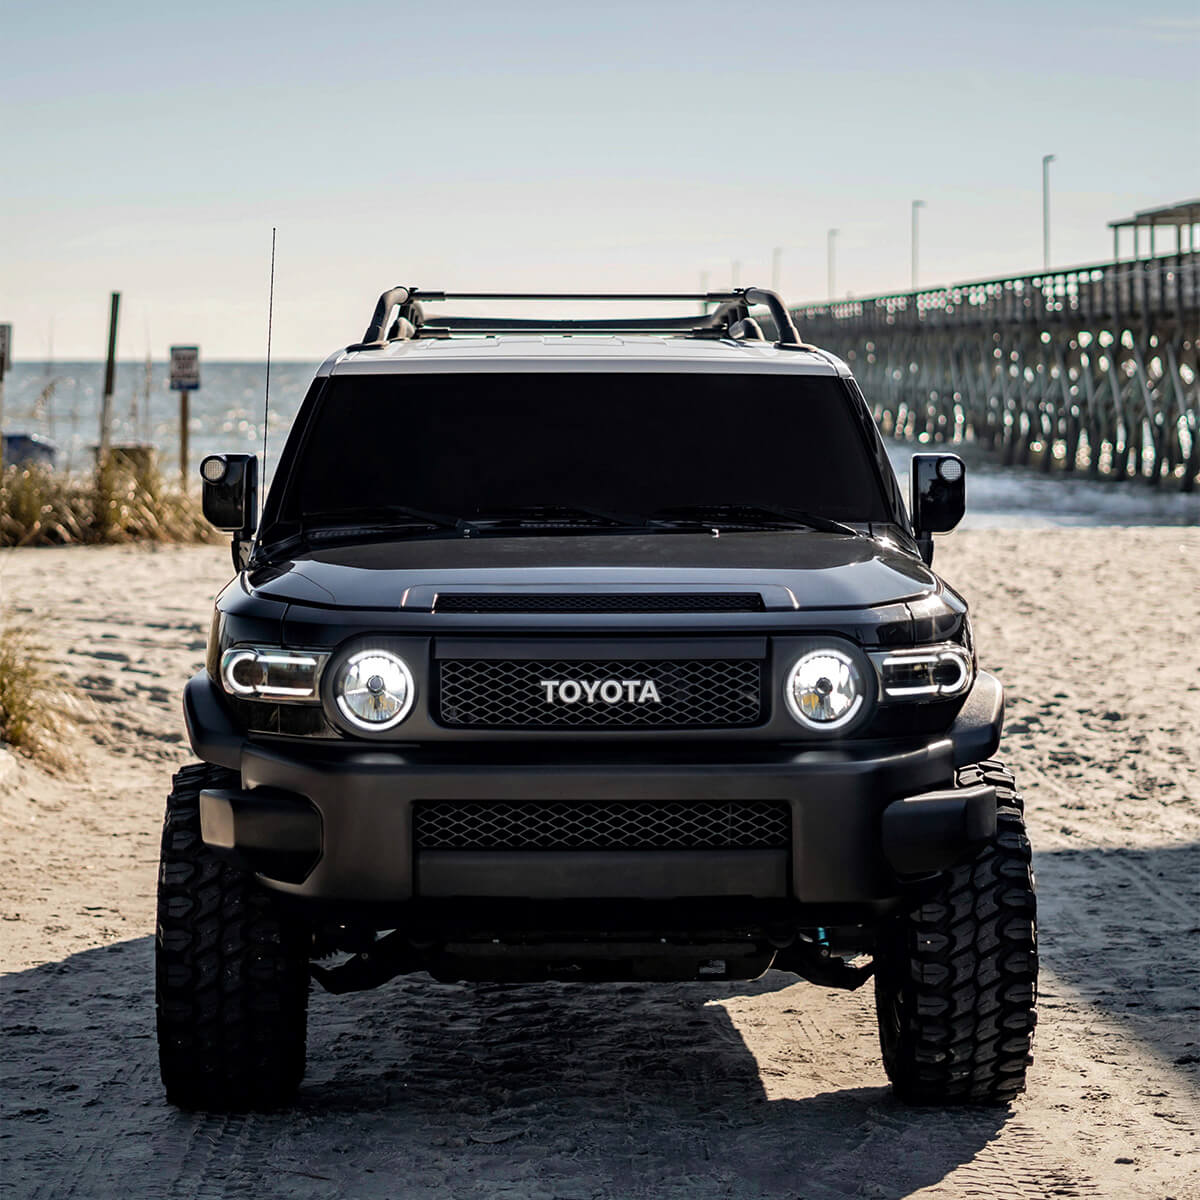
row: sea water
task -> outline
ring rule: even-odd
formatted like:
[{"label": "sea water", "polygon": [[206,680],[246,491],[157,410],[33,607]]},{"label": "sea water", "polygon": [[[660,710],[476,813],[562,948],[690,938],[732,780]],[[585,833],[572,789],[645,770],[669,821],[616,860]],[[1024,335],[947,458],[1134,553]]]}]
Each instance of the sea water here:
[{"label": "sea water", "polygon": [[[962,528],[1200,524],[1200,494],[1184,495],[1173,489],[1155,490],[1138,481],[1115,483],[1043,474],[1028,469],[1004,467],[983,452],[968,446],[968,510]],[[5,433],[36,433],[57,443],[59,469],[83,471],[94,461],[105,364],[97,362],[66,362],[47,365],[18,361],[5,379]],[[265,363],[201,362],[201,389],[190,394],[190,466],[193,476],[202,456],[219,451],[262,452]],[[149,442],[157,448],[161,469],[173,478],[179,471],[180,397],[168,389],[167,364],[118,363],[113,402],[113,442]],[[311,362],[275,362],[271,368],[271,397],[267,436],[268,470],[272,468],[318,364]],[[907,495],[909,458],[913,452],[942,448],[890,441],[887,450]]]}]

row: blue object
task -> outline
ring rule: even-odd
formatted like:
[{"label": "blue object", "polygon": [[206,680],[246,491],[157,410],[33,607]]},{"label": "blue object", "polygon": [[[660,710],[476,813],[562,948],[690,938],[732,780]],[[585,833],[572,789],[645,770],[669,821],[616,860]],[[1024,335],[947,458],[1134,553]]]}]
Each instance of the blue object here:
[{"label": "blue object", "polygon": [[58,449],[54,442],[35,434],[7,433],[3,435],[3,462],[5,466],[14,465],[22,466],[35,465],[43,465],[54,468]]}]

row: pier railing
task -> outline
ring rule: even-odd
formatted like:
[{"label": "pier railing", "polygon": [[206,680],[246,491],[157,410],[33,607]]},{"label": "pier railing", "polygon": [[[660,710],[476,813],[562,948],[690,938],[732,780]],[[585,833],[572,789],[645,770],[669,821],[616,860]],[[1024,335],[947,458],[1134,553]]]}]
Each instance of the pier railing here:
[{"label": "pier railing", "polygon": [[1140,260],[1104,263],[900,293],[805,305],[791,311],[802,337],[830,349],[850,362],[883,427],[898,436],[943,441],[972,438],[996,449],[1008,463],[1037,464],[1044,470],[1085,471],[1096,477],[1135,477],[1192,491],[1200,471],[1200,254],[1193,252]]}]

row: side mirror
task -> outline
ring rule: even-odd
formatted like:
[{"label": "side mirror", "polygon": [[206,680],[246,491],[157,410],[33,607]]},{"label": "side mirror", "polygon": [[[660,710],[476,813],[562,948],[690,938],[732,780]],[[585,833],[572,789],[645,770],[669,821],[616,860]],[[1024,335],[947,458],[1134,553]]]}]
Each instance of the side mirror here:
[{"label": "side mirror", "polygon": [[916,454],[911,459],[911,489],[912,519],[922,556],[927,563],[932,561],[933,551],[932,534],[951,531],[960,521],[965,512],[965,463],[955,454]]},{"label": "side mirror", "polygon": [[252,534],[257,524],[258,490],[258,460],[254,454],[218,454],[205,457],[200,465],[202,484],[202,508],[205,518],[219,529],[246,537]]}]

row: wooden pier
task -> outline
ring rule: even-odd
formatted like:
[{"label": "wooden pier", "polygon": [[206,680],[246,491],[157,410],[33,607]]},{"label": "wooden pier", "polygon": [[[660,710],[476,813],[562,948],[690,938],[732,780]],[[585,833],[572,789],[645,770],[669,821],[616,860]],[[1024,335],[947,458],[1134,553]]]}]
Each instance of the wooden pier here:
[{"label": "wooden pier", "polygon": [[[801,336],[834,352],[850,364],[885,433],[932,443],[972,439],[996,451],[1007,464],[1035,465],[1045,472],[1085,472],[1095,478],[1141,478],[1153,485],[1194,491],[1200,474],[1200,247],[1193,245],[1193,226],[1200,221],[1200,201],[1112,223],[1115,241],[1122,228],[1134,228],[1134,259],[801,307],[792,311]],[[1175,253],[1153,254],[1154,228],[1175,225]],[[1150,228],[1151,256],[1137,258],[1139,228]]]}]

